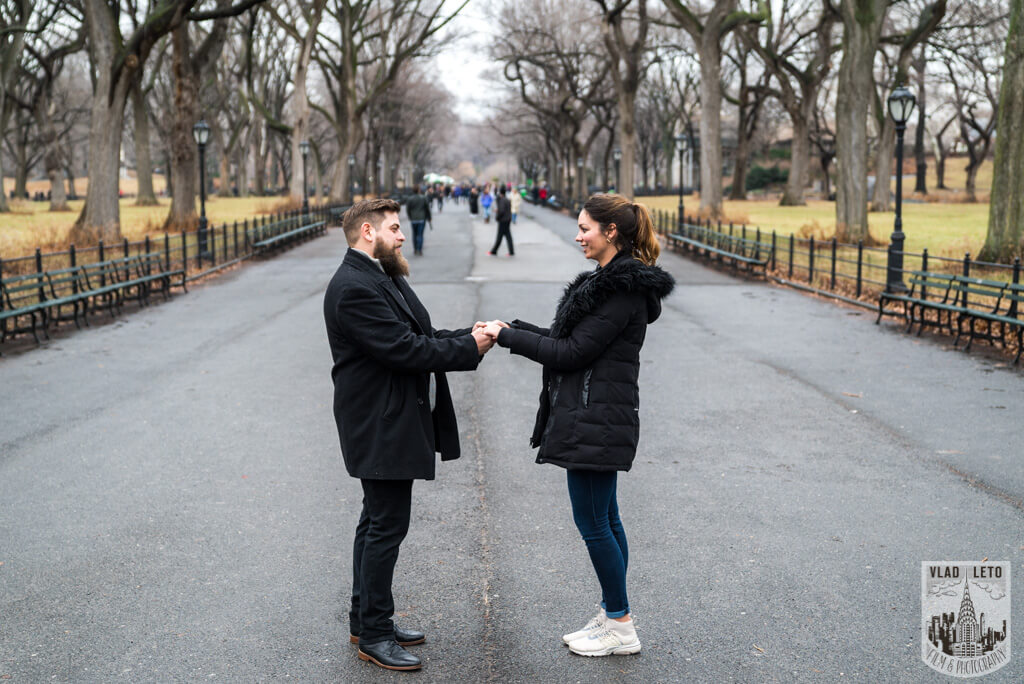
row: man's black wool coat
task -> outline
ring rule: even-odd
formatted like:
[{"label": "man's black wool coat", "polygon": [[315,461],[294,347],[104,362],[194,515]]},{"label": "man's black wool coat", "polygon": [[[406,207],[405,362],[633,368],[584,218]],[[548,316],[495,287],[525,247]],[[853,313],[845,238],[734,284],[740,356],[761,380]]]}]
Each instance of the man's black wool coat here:
[{"label": "man's black wool coat", "polygon": [[[329,284],[324,301],[324,313],[333,360],[334,413],[346,467],[351,476],[363,479],[434,479],[436,452],[440,452],[443,461],[458,458],[460,453],[455,413],[444,371],[473,370],[481,360],[471,330],[433,330],[429,315],[404,278],[390,278],[365,254],[350,248]],[[436,389],[436,405],[431,412],[428,381],[432,372]]]}]

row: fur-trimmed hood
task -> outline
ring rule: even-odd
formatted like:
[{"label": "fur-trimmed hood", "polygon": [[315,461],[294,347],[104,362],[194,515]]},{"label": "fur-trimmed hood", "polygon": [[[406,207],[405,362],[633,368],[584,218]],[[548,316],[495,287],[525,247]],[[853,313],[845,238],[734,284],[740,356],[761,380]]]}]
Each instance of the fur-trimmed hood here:
[{"label": "fur-trimmed hood", "polygon": [[599,267],[594,271],[581,273],[567,286],[558,305],[550,333],[552,337],[568,337],[574,327],[586,316],[598,308],[616,294],[629,293],[642,293],[646,295],[649,322],[654,322],[661,315],[661,301],[671,293],[675,284],[674,278],[660,267],[646,265],[624,252],[620,252],[605,267]]}]

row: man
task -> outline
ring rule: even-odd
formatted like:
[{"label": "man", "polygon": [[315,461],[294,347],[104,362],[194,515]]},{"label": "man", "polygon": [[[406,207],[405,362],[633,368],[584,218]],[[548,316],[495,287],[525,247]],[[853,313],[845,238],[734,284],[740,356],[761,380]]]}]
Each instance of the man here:
[{"label": "man", "polygon": [[400,205],[392,200],[376,199],[357,202],[344,215],[342,225],[350,247],[325,292],[324,313],[333,360],[334,412],[346,468],[351,476],[361,479],[364,500],[353,547],[353,586],[350,616],[350,641],[359,644],[358,657],[390,670],[419,670],[422,661],[403,647],[424,642],[424,634],[400,629],[393,624],[392,579],[400,545],[409,528],[412,480],[435,478],[435,451],[445,460],[459,458],[458,431],[453,404],[444,371],[473,370],[493,344],[480,323],[470,330],[434,330],[428,313],[405,279],[409,267],[400,250],[405,239],[399,224]]},{"label": "man", "polygon": [[495,216],[498,227],[496,241],[493,247],[488,253],[495,257],[503,239],[507,239],[509,256],[514,256],[514,250],[510,227],[512,216],[511,204],[509,200],[506,196],[506,189],[503,184],[499,189],[499,193],[495,205]]},{"label": "man", "polygon": [[420,194],[420,188],[417,184],[413,189],[413,194],[406,202],[406,212],[412,225],[414,242],[414,255],[419,256],[423,255],[423,250],[425,222],[432,219],[429,199]]}]

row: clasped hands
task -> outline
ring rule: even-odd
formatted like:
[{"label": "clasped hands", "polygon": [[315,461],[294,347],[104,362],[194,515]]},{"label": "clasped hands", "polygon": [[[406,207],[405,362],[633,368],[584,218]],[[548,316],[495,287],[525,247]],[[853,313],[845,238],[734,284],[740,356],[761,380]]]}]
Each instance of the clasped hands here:
[{"label": "clasped hands", "polygon": [[483,356],[495,345],[500,329],[509,327],[508,323],[498,320],[493,320],[487,322],[477,321],[472,328],[472,335],[476,341],[479,353]]}]

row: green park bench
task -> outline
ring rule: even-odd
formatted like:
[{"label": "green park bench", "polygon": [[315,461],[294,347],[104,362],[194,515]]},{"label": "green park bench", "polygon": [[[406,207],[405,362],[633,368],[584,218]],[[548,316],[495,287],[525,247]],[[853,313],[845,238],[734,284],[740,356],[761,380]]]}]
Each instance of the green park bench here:
[{"label": "green park bench", "polygon": [[249,228],[247,232],[247,239],[254,252],[259,255],[285,245],[321,234],[326,233],[327,221],[309,221],[308,217],[297,216],[263,225]]},{"label": "green park bench", "polygon": [[186,287],[184,268],[167,268],[161,253],[145,254],[45,271],[6,277],[0,280],[0,342],[18,333],[31,332],[38,344],[40,329],[46,338],[51,324],[72,320],[78,328],[83,321],[88,326],[88,314],[104,307],[114,316],[125,301],[137,300],[144,306],[153,292],[162,293],[167,299],[173,286]]},{"label": "green park bench", "polygon": [[743,268],[752,274],[757,267],[761,269],[762,275],[766,275],[767,265],[771,260],[773,247],[770,243],[690,224],[685,224],[682,233],[669,233],[666,238],[672,243],[706,258],[715,259],[729,264],[735,269]]},{"label": "green park bench", "polygon": [[[928,326],[946,328],[955,335],[954,347],[966,331],[969,338],[965,350],[969,351],[975,339],[983,339],[993,344],[999,342],[1005,346],[1007,336],[1016,335],[1017,351],[1014,363],[1019,363],[1024,345],[1024,319],[1018,317],[1024,301],[1024,284],[924,271],[911,271],[909,279],[911,287],[910,292],[882,292],[879,297],[879,313],[875,323],[879,323],[883,315],[902,315],[908,323],[907,332],[911,332],[914,325],[918,324],[918,335]],[[901,309],[885,309],[886,303],[900,303]],[[979,330],[977,324],[982,321],[989,323],[986,331]],[[936,312],[933,320],[928,320],[927,311]]]}]

